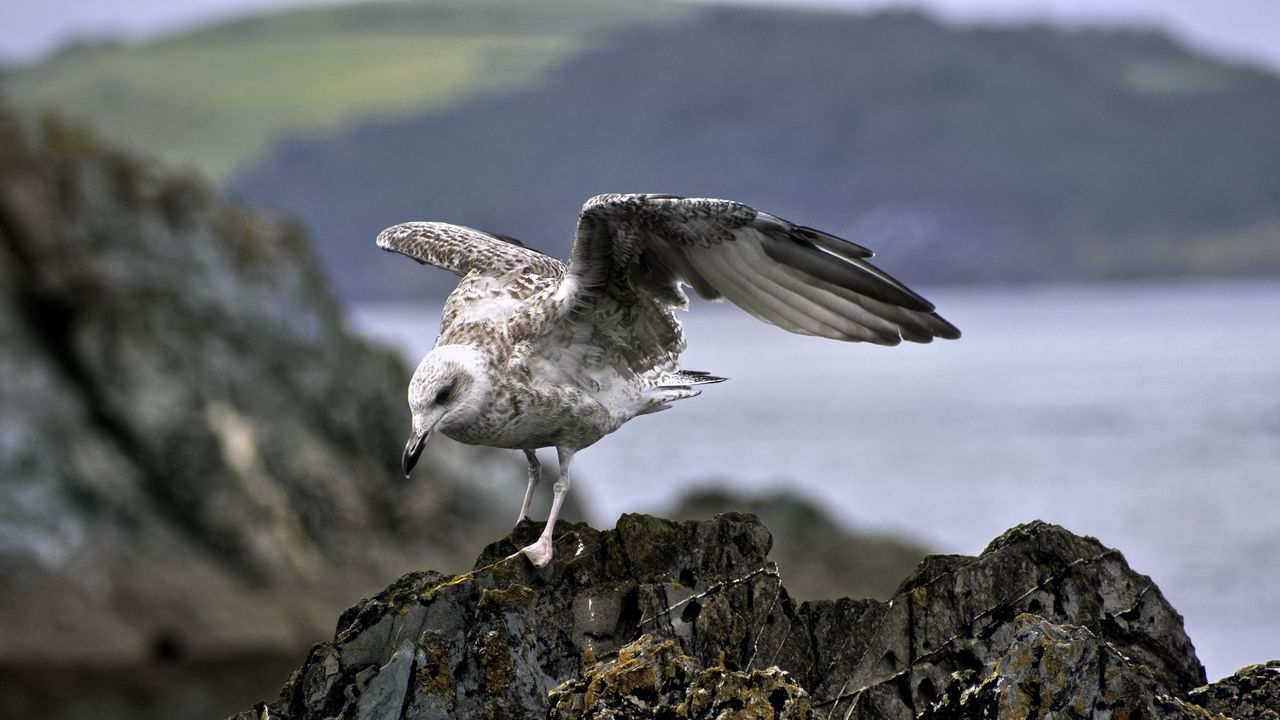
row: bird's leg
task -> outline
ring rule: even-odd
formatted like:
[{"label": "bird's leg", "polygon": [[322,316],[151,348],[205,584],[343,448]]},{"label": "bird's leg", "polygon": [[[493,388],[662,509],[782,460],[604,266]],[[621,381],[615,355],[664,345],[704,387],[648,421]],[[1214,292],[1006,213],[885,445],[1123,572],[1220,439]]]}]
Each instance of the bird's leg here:
[{"label": "bird's leg", "polygon": [[539,538],[532,544],[521,549],[518,554],[524,554],[535,567],[544,567],[549,563],[553,554],[553,546],[552,537],[559,512],[570,485],[569,472],[570,464],[575,451],[564,448],[557,447],[559,463],[559,476],[553,487],[553,499],[547,522]]},{"label": "bird's leg", "polygon": [[529,517],[530,509],[534,490],[541,480],[542,468],[535,450],[525,448],[524,452],[528,462],[528,483],[526,492],[520,513],[517,519],[517,524]]}]

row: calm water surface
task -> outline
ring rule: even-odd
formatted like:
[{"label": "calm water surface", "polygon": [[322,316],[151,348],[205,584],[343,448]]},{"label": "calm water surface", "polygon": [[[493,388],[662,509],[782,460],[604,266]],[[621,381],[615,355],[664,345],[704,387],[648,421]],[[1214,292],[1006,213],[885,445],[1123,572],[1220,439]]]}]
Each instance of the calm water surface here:
[{"label": "calm water surface", "polygon": [[[941,289],[927,294],[965,334],[961,341],[887,348],[839,343],[791,335],[723,306],[700,305],[684,316],[689,345],[683,366],[733,378],[666,412],[637,419],[576,457],[574,490],[605,526],[627,511],[661,511],[691,486],[723,482],[746,491],[784,487],[816,499],[851,526],[909,534],[944,552],[976,554],[1006,527],[1040,517],[1120,549],[1133,567],[1153,578],[1180,613],[1212,680],[1250,663],[1280,657],[1280,283],[979,289]],[[436,306],[365,306],[354,313],[358,329],[396,345],[415,363],[433,342],[439,317]]]}]

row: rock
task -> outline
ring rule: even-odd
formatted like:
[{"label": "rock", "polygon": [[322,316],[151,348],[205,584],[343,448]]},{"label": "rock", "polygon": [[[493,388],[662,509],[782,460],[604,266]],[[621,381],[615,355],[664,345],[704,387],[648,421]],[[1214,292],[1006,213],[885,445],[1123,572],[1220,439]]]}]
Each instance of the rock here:
[{"label": "rock", "polygon": [[775,667],[747,672],[729,670],[722,666],[707,668],[681,651],[679,643],[670,639],[659,642],[646,633],[638,640],[621,648],[614,659],[585,667],[581,677],[567,682],[551,691],[549,717],[553,720],[575,720],[579,718],[609,718],[613,720],[674,720],[731,717],[800,719],[809,717],[808,695],[785,673]]},{"label": "rock", "polygon": [[794,598],[806,600],[846,597],[890,598],[901,581],[929,551],[921,545],[902,538],[850,530],[842,526],[816,503],[788,492],[745,495],[721,489],[701,489],[685,494],[669,513],[674,519],[707,519],[718,513],[734,510],[756,514],[773,532],[774,544],[770,557],[781,567],[786,568],[787,588]]},{"label": "rock", "polygon": [[[350,333],[297,226],[225,203],[198,179],[169,173],[107,147],[80,129],[53,119],[21,119],[0,108],[0,423],[0,628],[0,663],[78,662],[95,664],[272,652],[293,654],[328,635],[333,617],[352,597],[366,594],[412,567],[466,568],[478,545],[510,529],[505,509],[517,502],[523,464],[484,451],[434,443],[416,480],[403,481],[397,467],[409,419],[403,396],[409,371],[391,351],[370,346]],[[498,503],[488,477],[510,491]]]},{"label": "rock", "polygon": [[1192,720],[1205,717],[1204,710],[1164,694],[1144,667],[1137,665],[1085,628],[1077,626],[1055,625],[1035,615],[1023,614],[1013,620],[1013,642],[1002,656],[986,666],[981,674],[970,671],[954,673],[942,699],[919,715],[920,720],[977,720],[996,717],[1012,720],[1032,720],[1045,717],[1124,717]]},{"label": "rock", "polygon": [[508,555],[537,535],[540,526],[527,522],[483,552],[473,571],[463,575],[415,572],[342,614],[333,642],[319,645],[270,707],[271,716],[289,720],[308,718],[559,717],[746,717],[939,718],[1052,716],[1073,707],[1083,715],[1112,712],[1165,719],[1203,712],[1185,699],[1205,678],[1179,617],[1150,579],[1131,570],[1119,552],[1050,524],[1035,522],[1009,529],[977,557],[933,556],[925,559],[888,602],[850,599],[796,603],[783,586],[779,569],[767,559],[772,540],[768,530],[753,515],[726,513],[711,520],[679,522],[641,515],[624,515],[610,532],[564,523],[557,527],[555,561],[542,571]]},{"label": "rock", "polygon": [[[854,710],[854,716],[911,717],[934,703],[954,672],[979,671],[1006,652],[1014,638],[1014,618],[1023,613],[1036,614],[1053,623],[1081,626],[1151,671],[1156,688],[1163,692],[1186,691],[1204,682],[1204,672],[1182,627],[1182,620],[1148,577],[1132,572],[1119,552],[1046,523],[1036,522],[1012,528],[994,541],[977,557],[933,556],[925,560],[880,612],[872,632],[853,636],[833,651],[820,646],[817,666],[827,668],[802,684],[815,699],[815,710],[834,710],[837,717]],[[811,603],[810,611],[823,610],[825,616],[812,627],[816,637],[837,637],[845,617],[832,613],[821,603]]]},{"label": "rock", "polygon": [[1280,720],[1280,660],[1273,660],[1267,663],[1247,666],[1234,674],[1217,682],[1191,691],[1187,696],[1187,700],[1213,713],[1227,714],[1236,720]]}]

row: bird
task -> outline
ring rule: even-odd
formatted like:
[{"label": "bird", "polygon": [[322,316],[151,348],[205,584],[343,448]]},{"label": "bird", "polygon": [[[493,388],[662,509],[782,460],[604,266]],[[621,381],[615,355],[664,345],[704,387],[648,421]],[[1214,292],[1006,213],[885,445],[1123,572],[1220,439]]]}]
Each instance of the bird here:
[{"label": "bird", "polygon": [[645,193],[596,195],[582,205],[567,263],[532,249],[512,237],[442,222],[414,221],[389,226],[375,238],[379,247],[452,272],[461,278],[444,303],[437,341],[415,369],[407,388],[412,428],[402,456],[401,469],[407,478],[434,432],[467,444],[522,450],[528,463],[528,480],[516,524],[525,521],[543,470],[535,450],[554,446],[560,464],[548,519],[537,539],[510,557],[525,556],[537,568],[552,560],[554,528],[569,486],[573,456],[636,417],[664,410],[724,378],[678,366],[687,342],[675,311],[688,309],[687,286],[708,301],[726,300],[761,321],[794,333],[882,345],[960,338],[960,331],[936,312],[934,305],[868,261],[873,252],[863,246],[730,200]]}]

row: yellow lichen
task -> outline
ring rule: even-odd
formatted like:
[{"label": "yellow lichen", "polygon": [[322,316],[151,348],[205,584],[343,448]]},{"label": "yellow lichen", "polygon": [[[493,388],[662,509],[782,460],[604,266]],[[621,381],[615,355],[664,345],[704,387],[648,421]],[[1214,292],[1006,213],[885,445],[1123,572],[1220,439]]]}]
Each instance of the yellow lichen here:
[{"label": "yellow lichen", "polygon": [[619,520],[618,527],[625,552],[633,564],[644,567],[657,551],[668,548],[678,540],[679,532],[674,525],[645,516],[625,515]]},{"label": "yellow lichen", "polygon": [[911,591],[911,596],[917,610],[921,612],[927,610],[928,600],[928,592],[926,587],[922,586],[916,588]]},{"label": "yellow lichen", "polygon": [[445,588],[457,585],[468,581],[474,578],[474,572],[468,572],[453,577],[446,581],[442,582],[427,589],[421,593],[421,597],[428,600],[434,599],[435,595],[440,591]]},{"label": "yellow lichen", "polygon": [[419,688],[424,695],[442,697],[450,710],[453,706],[455,693],[452,676],[450,670],[448,654],[439,648],[424,648],[426,658],[424,664],[416,671],[416,680]]},{"label": "yellow lichen", "polygon": [[523,555],[517,554],[517,555],[500,560],[486,568],[492,575],[495,581],[509,583],[522,577],[526,566],[526,561]]},{"label": "yellow lichen", "polygon": [[782,717],[799,719],[809,717],[811,707],[809,698],[788,682],[786,675],[767,671],[735,672],[720,668],[711,668],[700,671],[691,686],[687,699],[676,711],[684,716],[703,716],[714,710],[720,711],[714,716],[728,720],[771,720],[779,716],[771,698],[773,693],[780,689],[787,693],[787,704]]},{"label": "yellow lichen", "polygon": [[486,589],[482,594],[477,606],[482,611],[504,608],[508,608],[531,605],[537,598],[537,593],[530,587],[518,584],[512,584],[505,588],[496,588]]},{"label": "yellow lichen", "polygon": [[516,674],[508,643],[509,637],[504,628],[485,633],[481,640],[483,651],[480,658],[484,675],[486,689],[490,694],[499,695],[505,693]]}]

